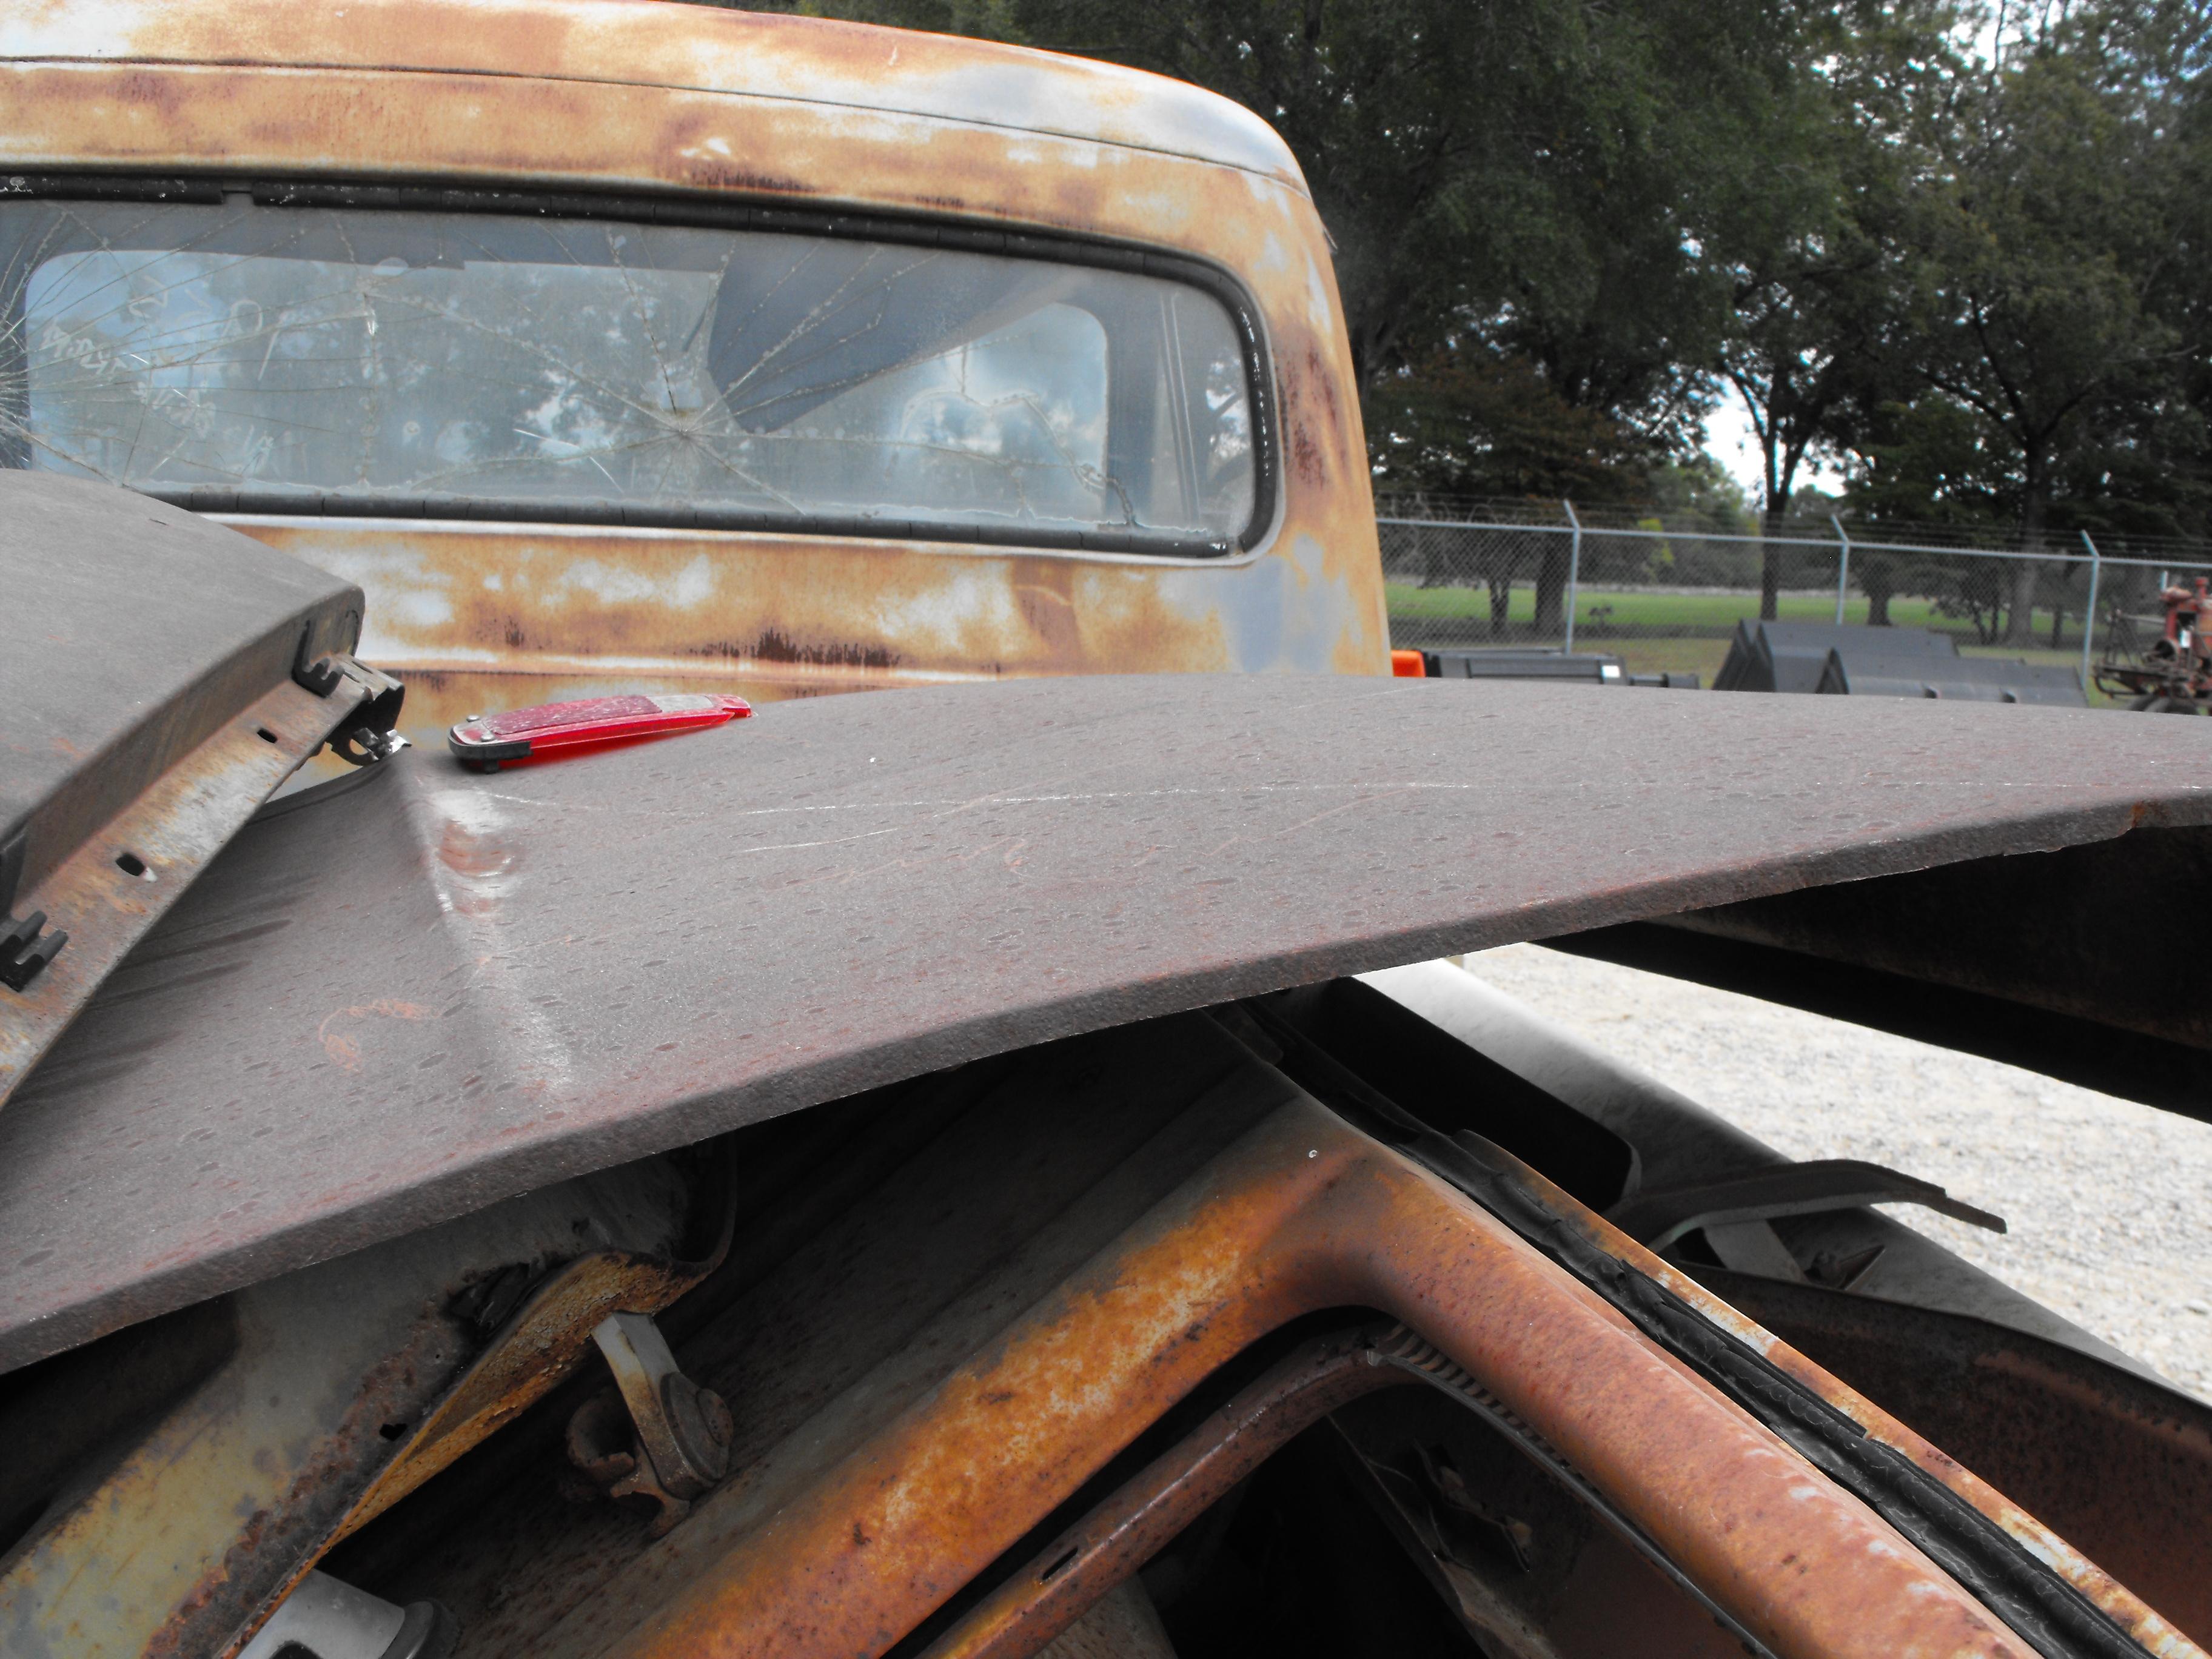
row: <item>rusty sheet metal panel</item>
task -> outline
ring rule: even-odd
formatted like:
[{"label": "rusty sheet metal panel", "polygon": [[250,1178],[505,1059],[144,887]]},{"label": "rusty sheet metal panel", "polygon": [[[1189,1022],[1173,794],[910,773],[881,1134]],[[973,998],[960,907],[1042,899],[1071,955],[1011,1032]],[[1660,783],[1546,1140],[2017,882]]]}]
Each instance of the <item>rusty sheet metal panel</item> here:
[{"label": "rusty sheet metal panel", "polygon": [[1655,1255],[1528,1167],[1493,1149],[1496,1158],[1512,1162],[1517,1179],[1562,1218],[1561,1231],[1571,1230],[1601,1251],[1670,1291],[1717,1327],[1732,1334],[1787,1376],[1858,1425],[1870,1441],[1899,1454],[2008,1534],[2037,1560],[2046,1565],[2150,1652],[2179,1655],[2202,1652],[2190,1637],[2045,1523],[1917,1431],[1776,1336],[1688,1274]]},{"label": "rusty sheet metal panel", "polygon": [[356,523],[353,526],[230,518],[234,527],[362,585],[372,598],[362,655],[404,675],[410,729],[440,731],[471,714],[541,701],[645,690],[729,690],[757,702],[959,679],[1068,674],[1240,671],[1364,672],[1366,642],[1383,640],[1352,582],[1272,555],[1205,562],[708,532]]},{"label": "rusty sheet metal panel", "polygon": [[0,1121],[0,1358],[15,1364],[161,1310],[583,1171],[985,1054],[1171,1011],[1448,953],[1814,884],[2212,820],[2191,728],[2080,713],[1844,699],[1636,698],[1581,688],[1234,676],[1036,680],[785,702],[720,732],[481,778],[417,750],[359,786],[252,824],[95,1001]]},{"label": "rusty sheet metal panel", "polygon": [[[1110,67],[970,42],[682,6],[371,3],[321,13],[270,3],[240,10],[208,2],[19,20],[1,40],[0,164],[22,171],[82,168],[685,193],[1045,228],[1188,254],[1234,274],[1255,303],[1273,379],[1279,458],[1277,522],[1255,550],[1196,568],[1168,562],[893,542],[398,522],[240,520],[239,526],[368,586],[372,658],[424,683],[416,718],[445,722],[480,707],[623,685],[653,690],[710,677],[763,698],[956,675],[1245,669],[1387,673],[1387,624],[1364,440],[1327,240],[1287,150],[1250,112],[1194,88]],[[695,568],[708,577],[706,598],[655,600],[652,585]],[[647,598],[580,606],[594,568]]]},{"label": "rusty sheet metal panel", "polygon": [[544,80],[747,94],[867,114],[885,112],[997,126],[1182,155],[1299,184],[1288,148],[1262,120],[1229,100],[1143,71],[1011,46],[821,20],[673,5],[641,6],[620,0],[404,0],[318,11],[276,0],[216,3],[142,3],[88,11],[61,6],[16,13],[0,33],[0,56],[120,64],[231,64],[522,76]]},{"label": "rusty sheet metal panel", "polygon": [[[794,1529],[842,1537],[834,1511],[848,1498],[865,1536],[896,1547],[866,1523],[887,1493],[853,1474],[943,1428],[955,1444],[930,1458],[964,1475],[945,1484],[946,1545],[954,1555],[981,1547],[975,1529],[1012,1525],[1108,1457],[1115,1432],[1182,1394],[1186,1365],[1211,1365],[1249,1332],[1304,1294],[1343,1295],[1310,1275],[1363,1274],[1358,1298],[1438,1241],[1425,1226],[1392,1227],[1387,1205],[1355,1225],[1334,1208],[1346,1186],[1376,1196],[1366,1161],[1308,1180],[1340,1134],[1395,1170],[1403,1164],[1332,1116],[1320,1138],[1295,1136],[1272,1184],[1249,1153],[1261,1121],[1310,1100],[1223,1028],[1242,1016],[1179,1017],[1044,1047],[832,1109],[832,1138],[851,1160],[877,1164],[812,1229],[787,1231],[791,1215],[817,1207],[797,1190],[759,1219],[786,1241],[772,1270],[696,1292],[710,1304],[678,1347],[686,1371],[726,1397],[739,1428],[733,1479],[665,1538],[610,1512],[586,1524],[554,1498],[559,1421],[535,1423],[536,1456],[510,1445],[504,1478],[483,1478],[401,1516],[371,1553],[332,1565],[398,1601],[434,1596],[460,1613],[468,1659],[600,1656],[644,1615],[743,1559],[758,1583],[774,1577],[763,1562]],[[1146,1528],[1255,1455],[1246,1429],[1267,1441],[1296,1431],[1296,1386],[1244,1397],[1269,1422],[1211,1419],[1231,1437],[1193,1465],[1170,1453],[1097,1512]],[[1553,1589],[1614,1588],[1636,1606],[1642,1559],[1626,1544],[1586,1550],[1595,1535],[1551,1503],[1529,1511],[1548,1579],[1506,1599],[1540,1620],[1559,1610]],[[756,1626],[735,1639],[782,1651],[824,1632],[829,1651],[850,1651],[853,1620],[897,1626],[912,1588],[882,1583],[869,1547],[853,1546],[804,1626]],[[1498,1406],[1432,1346],[1400,1332],[1363,1334],[1376,1364],[1434,1386],[1478,1419]],[[1085,1525],[1084,1597],[1113,1581],[1115,1549],[1148,1553],[1139,1534]],[[1055,1410],[1115,1431],[1048,1424],[1018,1479],[994,1478],[1006,1438]],[[1904,1432],[1814,1372],[1807,1383],[1886,1440]],[[2113,1611],[2157,1647],[2184,1654],[2123,1591]],[[1778,1364],[1795,1358],[1717,1306],[1723,1328],[1750,1337]],[[1662,1624],[1678,1639],[1707,1620],[1692,1604]],[[1162,1299],[1197,1298],[1183,1326],[1155,1316]],[[1547,1236],[1571,1216],[1598,1232],[1587,1213],[1565,1202],[1546,1212]],[[1572,1475],[1558,1497],[1579,1518],[1587,1483]],[[1532,1387],[1504,1344],[1483,1360]],[[1560,1466],[1540,1447],[1534,1483],[1549,1492]],[[1706,1653],[1707,1644],[1647,1640],[1654,1652]],[[1018,1387],[988,1384],[1012,1347]],[[1224,1255],[1259,1255],[1262,1268],[1240,1274]],[[1983,1584],[1995,1582],[1988,1552],[1972,1547]],[[1708,1320],[1681,1310],[1707,1342],[1720,1341]],[[939,1585],[958,1578],[957,1560],[927,1575]],[[1677,1606],[1656,1576],[1641,1594]],[[1597,1283],[1619,1279],[1611,1252]],[[1306,1381],[1332,1387],[1326,1364]]]}]

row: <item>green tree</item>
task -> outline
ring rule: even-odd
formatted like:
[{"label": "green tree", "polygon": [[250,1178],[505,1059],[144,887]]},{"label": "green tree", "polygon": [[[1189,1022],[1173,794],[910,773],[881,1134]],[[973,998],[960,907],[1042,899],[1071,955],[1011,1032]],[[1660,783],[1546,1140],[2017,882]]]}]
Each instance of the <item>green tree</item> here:
[{"label": "green tree", "polygon": [[[2212,112],[2204,0],[2064,0],[2007,29],[1994,67],[1963,58],[1978,0],[1644,0],[1595,8],[1563,0],[795,0],[791,9],[1006,40],[1109,58],[1190,80],[1246,104],[1285,135],[1331,234],[1378,481],[1387,485],[1632,502],[1698,447],[1700,418],[1716,396],[1741,399],[1760,439],[1769,535],[1809,455],[1846,456],[1855,512],[2008,526],[2033,541],[2095,523],[2212,529]],[[2042,570],[2025,561],[1990,616],[2024,639]],[[1762,558],[1763,609],[1771,611],[1782,558]],[[1867,567],[1872,584],[1919,577]]]},{"label": "green tree", "polygon": [[[2043,546],[2062,479],[2110,433],[2163,394],[2181,360],[2178,335],[2154,303],[2172,253],[2164,220],[2172,145],[2148,113],[2144,86],[2125,61],[2109,15],[2087,10],[2056,19],[2046,31],[2023,42],[1966,98],[1944,137],[1943,168],[1918,199],[1916,253],[1936,309],[1922,362],[1925,380],[1940,398],[1978,416],[1985,436],[1984,489],[2004,501],[2026,548]],[[2014,563],[2003,636],[2008,644],[2027,641],[2042,561],[2025,558]]]},{"label": "green tree", "polygon": [[[1724,250],[1734,282],[1732,324],[1719,351],[1719,375],[1746,410],[1761,453],[1763,492],[1760,615],[1774,617],[1784,547],[1777,540],[1808,454],[1840,454],[1862,427],[1862,413],[1909,383],[1915,300],[1900,259],[1899,226],[1931,125],[1940,118],[1960,66],[1947,41],[1957,21],[1952,7],[1938,3],[1844,7],[1810,22],[1799,33],[1799,67],[1790,96],[1772,121],[1771,182],[1730,224]],[[1886,620],[1886,596],[1874,608]]]},{"label": "green tree", "polygon": [[[1334,242],[1356,371],[1386,471],[1430,449],[1389,427],[1413,398],[1432,432],[1448,393],[1466,391],[1467,449],[1515,448],[1517,429],[1549,422],[1557,405],[1589,412],[1633,435],[1631,450],[1693,448],[1702,373],[1728,318],[1729,283],[1703,251],[1729,204],[1759,188],[1763,120],[1789,89],[1796,0],[1642,0],[1626,7],[1588,7],[1566,0],[808,0],[807,9],[861,19],[960,30],[1124,62],[1194,82],[1243,103],[1277,127],[1297,155]],[[1529,404],[1489,434],[1478,424],[1499,415],[1502,385],[1474,365],[1498,358],[1528,363],[1535,373],[1513,379]]]}]

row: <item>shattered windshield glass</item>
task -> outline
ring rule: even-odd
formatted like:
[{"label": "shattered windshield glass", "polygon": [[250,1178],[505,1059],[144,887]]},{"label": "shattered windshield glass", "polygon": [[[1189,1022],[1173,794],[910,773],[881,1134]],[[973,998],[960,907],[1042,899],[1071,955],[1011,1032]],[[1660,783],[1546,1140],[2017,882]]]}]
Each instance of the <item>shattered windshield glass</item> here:
[{"label": "shattered windshield glass", "polygon": [[434,514],[443,503],[512,503],[519,516],[613,503],[640,521],[882,521],[931,532],[1117,530],[1222,543],[1245,531],[1255,501],[1255,464],[1243,351],[1231,313],[1208,293],[1163,278],[989,254],[839,238],[590,220],[257,205],[242,194],[208,204],[14,199],[1,204],[0,460],[166,491],[204,487],[300,495],[303,509],[342,514],[349,501]]}]

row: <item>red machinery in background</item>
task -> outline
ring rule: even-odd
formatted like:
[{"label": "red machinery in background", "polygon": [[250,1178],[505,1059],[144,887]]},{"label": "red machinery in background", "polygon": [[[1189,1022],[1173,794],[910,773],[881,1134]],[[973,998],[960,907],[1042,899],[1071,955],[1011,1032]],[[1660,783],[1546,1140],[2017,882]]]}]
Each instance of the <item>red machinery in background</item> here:
[{"label": "red machinery in background", "polygon": [[2122,632],[2108,648],[2096,676],[2098,686],[2110,696],[2130,697],[2129,708],[2139,712],[2202,713],[2212,694],[2212,649],[2209,649],[2203,634],[2204,616],[2212,606],[2207,577],[2197,576],[2191,586],[2170,585],[2162,591],[2163,625],[2161,635],[2146,648],[2137,649],[2130,635]]}]

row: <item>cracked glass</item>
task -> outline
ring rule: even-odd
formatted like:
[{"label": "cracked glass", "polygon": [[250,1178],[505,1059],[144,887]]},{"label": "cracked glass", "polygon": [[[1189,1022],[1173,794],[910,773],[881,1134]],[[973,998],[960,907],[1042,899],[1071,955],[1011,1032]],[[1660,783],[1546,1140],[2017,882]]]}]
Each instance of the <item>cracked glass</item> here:
[{"label": "cracked glass", "polygon": [[989,254],[799,234],[498,215],[258,205],[242,194],[205,204],[16,199],[0,204],[0,461],[159,490],[232,489],[300,496],[302,510],[342,514],[349,501],[434,515],[441,505],[511,506],[518,516],[618,505],[625,518],[885,525],[888,533],[1114,532],[1225,544],[1246,530],[1256,494],[1244,352],[1230,312],[1208,293],[1164,278]]}]

